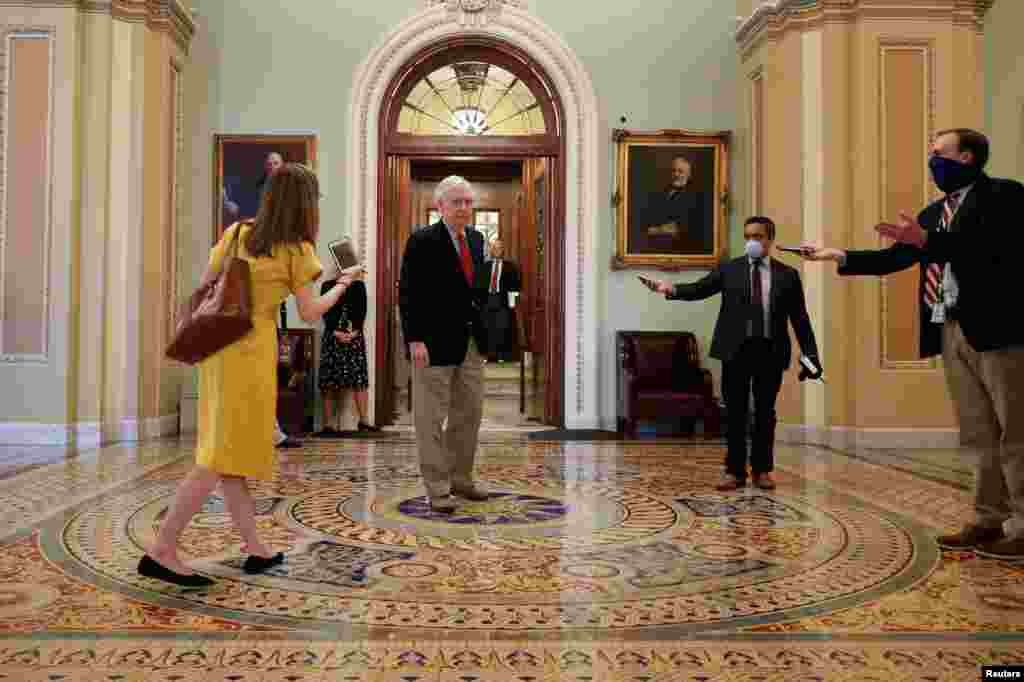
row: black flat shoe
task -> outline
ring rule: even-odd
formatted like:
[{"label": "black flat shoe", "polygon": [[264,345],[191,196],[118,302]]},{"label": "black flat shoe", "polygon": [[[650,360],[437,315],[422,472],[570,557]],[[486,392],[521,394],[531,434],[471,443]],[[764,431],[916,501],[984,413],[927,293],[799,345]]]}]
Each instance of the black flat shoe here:
[{"label": "black flat shoe", "polygon": [[321,430],[313,434],[312,438],[334,438],[338,436],[339,432],[331,427],[326,427]]},{"label": "black flat shoe", "polygon": [[270,558],[265,558],[253,555],[248,556],[242,566],[243,571],[248,574],[260,574],[284,562],[285,556],[283,553],[279,552]]},{"label": "black flat shoe", "polygon": [[197,574],[185,575],[177,573],[167,568],[147,555],[140,560],[137,570],[140,575],[148,578],[160,580],[183,588],[204,588],[215,584],[214,580]]},{"label": "black flat shoe", "polygon": [[381,427],[372,426],[365,423],[359,422],[357,426],[358,430],[360,431],[377,432],[381,431]]}]

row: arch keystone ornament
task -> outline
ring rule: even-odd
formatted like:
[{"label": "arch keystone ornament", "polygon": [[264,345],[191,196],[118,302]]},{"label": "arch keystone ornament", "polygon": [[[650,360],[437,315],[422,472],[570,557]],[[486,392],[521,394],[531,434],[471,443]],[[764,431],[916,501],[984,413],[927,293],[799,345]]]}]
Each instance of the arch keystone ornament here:
[{"label": "arch keystone ornament", "polygon": [[443,7],[461,26],[482,26],[495,19],[505,5],[519,9],[525,9],[525,0],[426,0],[427,8]]},{"label": "arch keystone ornament", "polygon": [[[560,280],[564,298],[563,420],[567,428],[597,428],[601,422],[598,412],[598,361],[597,270],[584,265],[596,259],[597,209],[601,193],[598,176],[601,143],[598,124],[599,105],[591,79],[577,56],[559,35],[528,11],[525,0],[426,0],[425,6],[388,33],[371,50],[356,71],[349,103],[348,143],[345,168],[349,205],[347,222],[364,263],[377,262],[378,250],[391,247],[376,243],[381,201],[378,174],[380,159],[380,114],[394,80],[415,56],[434,46],[442,46],[457,38],[480,38],[503,42],[528,54],[544,71],[564,111],[564,187],[565,225],[558,226],[564,235],[564,263],[550,272]],[[367,345],[371,375],[385,358],[378,357],[376,334],[378,309],[372,305],[367,320]],[[369,291],[378,291],[377,273],[371,269],[366,281]],[[376,385],[371,383],[370,409],[376,411]]]}]

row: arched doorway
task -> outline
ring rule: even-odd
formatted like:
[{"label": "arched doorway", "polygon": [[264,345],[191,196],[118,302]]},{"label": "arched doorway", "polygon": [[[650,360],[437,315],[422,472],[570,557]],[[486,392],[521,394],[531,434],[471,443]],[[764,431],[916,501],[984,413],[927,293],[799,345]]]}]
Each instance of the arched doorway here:
[{"label": "arched doorway", "polygon": [[543,424],[564,424],[564,355],[565,163],[564,110],[546,73],[529,55],[512,44],[490,36],[457,35],[425,47],[406,61],[389,82],[379,113],[378,204],[375,302],[378,313],[375,326],[375,413],[380,424],[399,412],[397,389],[402,344],[397,306],[397,290],[400,261],[410,230],[430,222],[414,195],[414,169],[451,169],[470,178],[518,166],[521,190],[511,216],[505,215],[501,225],[516,225],[511,248],[523,271],[524,290],[517,304],[521,338],[529,359],[529,379],[524,369],[520,391],[531,387],[529,406],[524,396],[521,408]]},{"label": "arched doorway", "polygon": [[[560,192],[564,201],[562,284],[564,363],[557,373],[564,390],[562,412],[566,428],[595,428],[602,424],[599,412],[599,360],[602,341],[599,337],[599,270],[595,261],[598,251],[599,212],[604,200],[606,183],[601,182],[601,168],[607,155],[601,152],[599,105],[593,85],[582,63],[565,41],[529,11],[520,0],[489,0],[483,10],[478,3],[424,0],[425,8],[407,18],[374,45],[354,75],[348,110],[347,153],[337,168],[343,170],[348,214],[346,224],[365,262],[372,264],[366,285],[374,295],[383,274],[377,271],[378,251],[399,247],[379,243],[379,217],[385,205],[384,176],[380,171],[380,123],[385,101],[393,97],[399,74],[415,62],[416,56],[456,38],[489,38],[516,47],[544,71],[564,111],[561,126],[564,142],[564,182]],[[366,328],[371,377],[375,377],[378,365],[386,359],[377,355],[378,300],[370,304]],[[371,378],[371,417],[377,421],[377,387]]]}]

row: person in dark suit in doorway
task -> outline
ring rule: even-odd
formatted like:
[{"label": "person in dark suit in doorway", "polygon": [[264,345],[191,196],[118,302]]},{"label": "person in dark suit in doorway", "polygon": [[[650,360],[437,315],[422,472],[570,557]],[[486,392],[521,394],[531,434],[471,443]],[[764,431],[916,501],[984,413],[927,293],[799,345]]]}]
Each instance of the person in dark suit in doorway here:
[{"label": "person in dark suit in doorway", "polygon": [[489,248],[491,259],[486,262],[481,273],[481,285],[486,288],[487,296],[484,314],[484,318],[487,329],[488,345],[486,353],[488,360],[513,362],[518,359],[519,353],[518,323],[515,310],[510,304],[510,293],[521,291],[521,280],[520,271],[515,261],[505,258],[504,244],[500,238],[496,237],[490,241]]},{"label": "person in dark suit in doorway", "polygon": [[753,216],[744,225],[745,255],[726,262],[697,282],[673,285],[667,282],[640,278],[651,290],[665,295],[668,300],[700,300],[722,293],[722,305],[715,327],[709,355],[723,362],[722,389],[728,411],[727,454],[723,481],[716,487],[720,491],[733,491],[745,486],[747,477],[747,431],[750,391],[754,387],[755,427],[750,454],[750,467],[755,485],[762,489],[774,489],[775,483],[772,475],[776,418],[775,405],[785,370],[790,366],[792,349],[786,322],[792,323],[801,351],[814,371],[802,367],[799,379],[821,378],[822,369],[815,338],[806,308],[804,292],[798,273],[794,268],[771,258],[775,235],[775,224],[769,217]]},{"label": "person in dark suit in doorway", "polygon": [[940,131],[932,142],[929,166],[935,185],[946,195],[923,209],[915,219],[904,213],[896,225],[882,223],[875,228],[898,243],[879,251],[851,251],[805,243],[805,259],[838,261],[840,275],[886,275],[920,264],[921,357],[942,354],[947,386],[958,417],[961,446],[978,452],[975,486],[975,516],[957,532],[937,537],[937,543],[946,550],[975,551],[979,556],[1007,560],[1024,559],[1024,410],[1017,398],[1024,383],[1024,329],[1000,312],[1002,304],[1020,290],[1021,255],[1024,251],[1024,233],[1014,218],[1024,206],[1024,186],[1015,180],[992,178],[983,172],[991,151],[988,137],[975,130],[960,128]]},{"label": "person in dark suit in doorway", "polygon": [[415,231],[408,240],[402,260],[399,288],[399,302],[404,338],[409,347],[412,374],[414,422],[422,476],[433,512],[452,513],[457,507],[451,493],[468,500],[487,500],[488,494],[473,481],[473,469],[482,414],[484,356],[487,343],[482,311],[487,291],[480,283],[479,273],[484,267],[484,235],[468,225],[473,218],[474,190],[464,178],[451,175],[440,182],[433,195],[442,220],[426,228]]}]

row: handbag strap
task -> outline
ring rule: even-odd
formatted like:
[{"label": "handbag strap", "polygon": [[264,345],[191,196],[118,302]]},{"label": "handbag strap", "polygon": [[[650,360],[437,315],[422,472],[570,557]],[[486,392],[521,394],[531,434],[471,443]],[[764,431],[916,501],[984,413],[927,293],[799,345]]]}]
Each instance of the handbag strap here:
[{"label": "handbag strap", "polygon": [[227,247],[218,269],[208,271],[207,277],[202,281],[200,286],[207,284],[216,279],[223,270],[223,264],[229,257],[236,258],[238,253],[242,221],[234,225],[234,231],[231,236],[231,239]]}]

